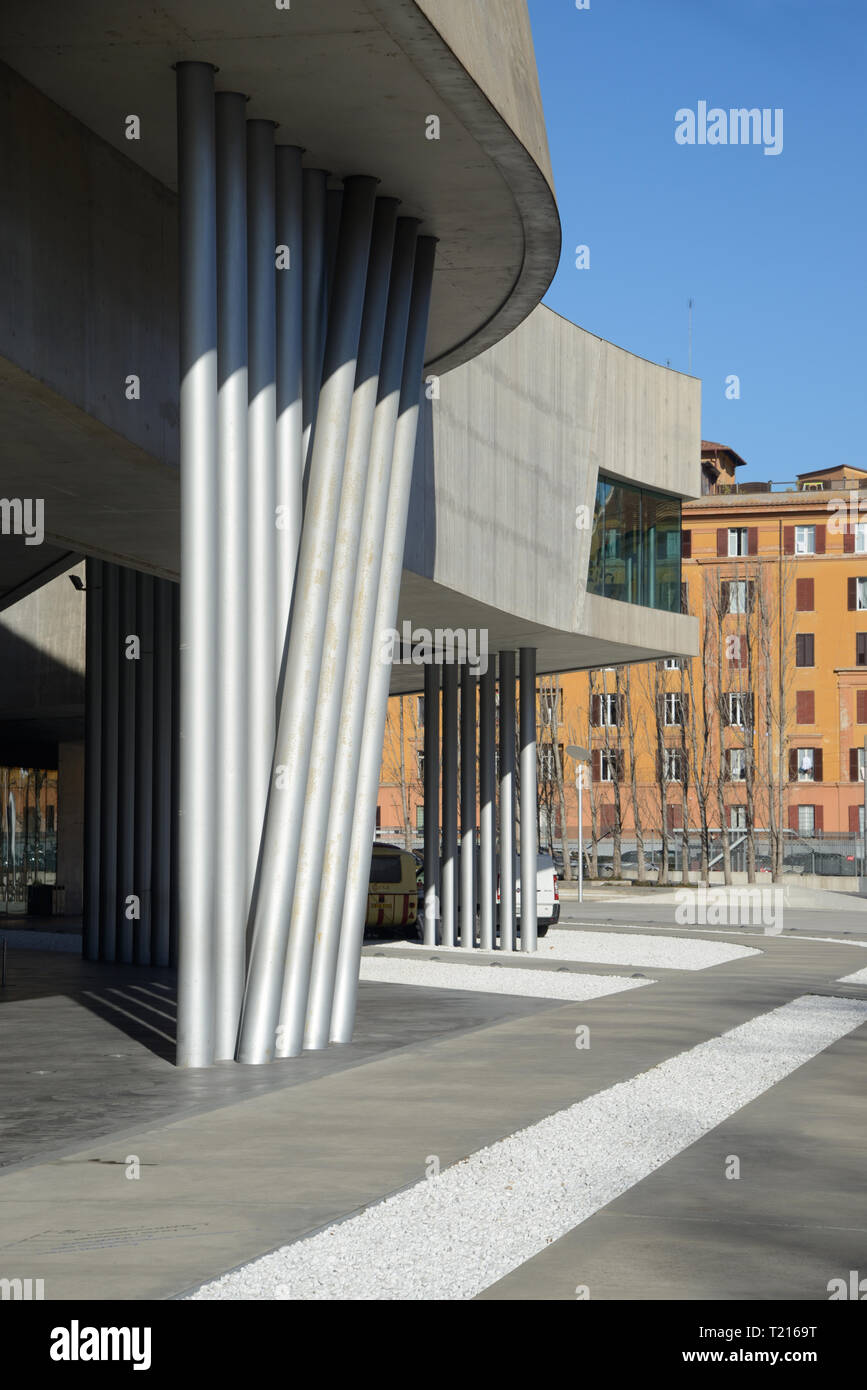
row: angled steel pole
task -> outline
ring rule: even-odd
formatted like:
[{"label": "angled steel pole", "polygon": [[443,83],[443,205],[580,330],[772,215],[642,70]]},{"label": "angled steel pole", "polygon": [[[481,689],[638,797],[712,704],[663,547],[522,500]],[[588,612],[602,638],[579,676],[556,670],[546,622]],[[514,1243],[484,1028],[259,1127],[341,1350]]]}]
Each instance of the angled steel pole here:
[{"label": "angled steel pole", "polygon": [[537,824],[538,806],[538,793],[536,731],[536,649],[521,647],[519,656],[520,670],[520,724],[521,810],[520,823],[521,845],[521,949],[528,954],[537,951],[537,888],[538,836]]},{"label": "angled steel pole", "polygon": [[134,882],[140,905],[140,915],[135,935],[135,963],[149,966],[152,961],[152,842],[153,820],[154,687],[155,665],[154,642],[154,578],[139,572],[136,576],[136,625],[141,644],[140,659],[133,664],[136,684],[135,709],[135,785],[134,846]]},{"label": "angled steel pole", "polygon": [[111,962],[116,960],[117,931],[118,734],[118,704],[121,655],[120,651],[118,611],[119,571],[117,566],[105,562],[102,567],[101,642],[102,662],[101,685],[101,761],[100,828],[99,959]]},{"label": "angled steel pole", "polygon": [[277,659],[276,562],[276,377],[275,162],[273,122],[253,119],[247,123],[248,386],[248,479],[247,654],[247,867],[248,903],[252,896],[259,859],[276,732]]},{"label": "angled steel pole", "polygon": [[425,667],[424,678],[425,715],[424,740],[424,915],[423,937],[425,946],[436,946],[439,932],[440,812],[440,666],[432,657]]},{"label": "angled steel pole", "polygon": [[119,680],[117,848],[118,858],[117,884],[118,906],[117,959],[122,963],[133,964],[136,920],[134,916],[136,909],[129,899],[139,898],[141,885],[136,883],[134,873],[135,831],[135,781],[136,669],[140,658],[134,659],[129,654],[129,641],[138,637],[136,614],[136,576],[133,570],[122,566],[119,576],[119,647],[120,651]]},{"label": "angled steel pole", "polygon": [[[304,969],[307,947],[303,936],[287,943],[295,880],[338,515],[338,504],[349,430],[375,199],[376,179],[361,176],[347,179],[337,269],[316,430],[313,439],[308,497],[300,550],[271,788],[264,828],[260,877],[252,914],[253,931],[238,1055],[241,1062],[259,1064],[271,1060],[279,1043],[277,1032],[285,966],[290,981]],[[313,920],[304,926],[312,934]]]},{"label": "angled steel pole", "polygon": [[85,740],[84,897],[83,948],[84,959],[99,960],[100,816],[102,673],[102,589],[104,564],[101,560],[87,559],[86,564],[86,583]]},{"label": "angled steel pole", "polygon": [[331,1029],[332,1042],[350,1042],[353,1030],[369,880],[370,855],[374,829],[392,663],[381,658],[385,639],[396,628],[419,414],[419,406],[436,243],[435,239],[423,236],[418,243],[398,420],[395,437],[375,622],[374,647],[380,656],[370,666],[356,800],[356,812],[349,855]]},{"label": "angled steel pole", "polygon": [[293,146],[278,146],[276,150],[276,242],[278,248],[276,302],[277,339],[276,464],[277,588],[277,664],[282,665],[301,531],[303,500],[304,449],[303,444],[303,217],[301,149]]},{"label": "angled steel pole", "polygon": [[321,385],[327,321],[326,226],[327,187],[328,172],[317,169],[305,169],[302,174],[303,214],[302,238],[303,242],[302,325],[303,360],[302,365],[302,449],[305,478],[309,462],[312,433],[315,422]]},{"label": "angled steel pole", "polygon": [[151,964],[164,967],[170,964],[172,830],[174,822],[172,776],[173,732],[173,591],[175,586],[167,579],[156,580],[154,621],[155,639],[153,806]]},{"label": "angled steel pole", "polygon": [[473,949],[475,942],[476,897],[475,869],[477,812],[476,793],[476,775],[477,681],[467,662],[461,669],[460,753],[461,759],[461,838],[460,861],[461,886],[460,897],[460,943],[463,948]]},{"label": "angled steel pole", "polygon": [[495,779],[496,711],[495,703],[496,679],[493,657],[480,678],[479,717],[480,848],[479,853],[479,866],[480,948],[492,951],[495,937],[496,906],[496,794]]},{"label": "angled steel pole", "polygon": [[[311,1047],[327,1043],[341,926],[346,873],[356,809],[356,794],[373,640],[396,426],[398,417],[418,224],[412,219],[398,219],[382,352],[352,601],[348,645],[321,886],[317,916],[305,1045]],[[323,1039],[321,1020],[323,1011],[329,1015]]]},{"label": "angled steel pole", "polygon": [[508,650],[499,653],[499,747],[500,787],[499,805],[500,823],[499,827],[500,935],[500,950],[512,952],[515,948],[515,826],[516,814],[515,761],[515,652]]},{"label": "angled steel pole", "polygon": [[239,93],[218,93],[216,100],[217,244],[218,294],[218,391],[217,522],[219,557],[217,580],[218,629],[217,762],[214,952],[215,958],[215,1059],[228,1060],[234,1058],[243,992],[250,849],[247,836],[248,710],[248,617],[245,599],[248,580],[248,504],[247,219],[247,146],[246,97]]},{"label": "angled steel pole", "polygon": [[217,465],[217,343],[216,188],[213,69],[209,64],[189,63],[178,64],[178,168],[180,252],[180,463],[181,509],[180,682],[178,1028],[177,1059],[179,1066],[206,1066],[214,1061],[214,985],[213,962],[217,643],[216,601],[217,525],[215,480]]},{"label": "angled steel pole", "polygon": [[458,833],[457,810],[458,770],[458,696],[459,674],[458,665],[444,661],[443,670],[442,793],[442,856],[441,881],[442,943],[446,946],[455,946],[457,942]]},{"label": "angled steel pole", "polygon": [[320,985],[309,1002],[315,933],[343,691],[360,532],[379,377],[398,201],[378,198],[374,218],[355,385],[346,450],[318,688],[289,937],[289,949],[280,1016],[279,1056],[297,1056],[303,1048],[306,1025],[312,1038],[322,1035],[321,1047],[327,1043],[330,1020],[330,993],[325,1008]]}]

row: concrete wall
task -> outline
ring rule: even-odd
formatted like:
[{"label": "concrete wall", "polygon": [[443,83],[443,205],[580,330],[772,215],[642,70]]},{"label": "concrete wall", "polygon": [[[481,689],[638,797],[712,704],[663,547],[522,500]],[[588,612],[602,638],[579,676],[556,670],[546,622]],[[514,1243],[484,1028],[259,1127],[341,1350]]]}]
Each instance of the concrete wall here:
[{"label": "concrete wall", "polygon": [[[405,558],[406,570],[525,623],[573,634],[587,634],[652,651],[693,652],[695,621],[585,595],[591,531],[582,522],[592,516],[598,470],[681,496],[693,495],[699,486],[700,390],[698,381],[647,362],[586,332],[541,305],[508,338],[439,381],[440,399],[428,403],[417,461]],[[562,669],[582,662],[564,660]]]}]

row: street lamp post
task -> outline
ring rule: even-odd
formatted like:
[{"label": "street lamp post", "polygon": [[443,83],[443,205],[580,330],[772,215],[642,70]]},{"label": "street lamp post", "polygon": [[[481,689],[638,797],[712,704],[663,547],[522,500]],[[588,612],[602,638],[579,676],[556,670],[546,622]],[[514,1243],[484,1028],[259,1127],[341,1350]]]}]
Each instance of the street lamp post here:
[{"label": "street lamp post", "polygon": [[579,882],[579,902],[583,902],[583,804],[584,764],[589,763],[591,754],[588,749],[579,746],[571,745],[566,748],[567,754],[577,763],[576,778],[576,786],[578,810],[578,860]]}]

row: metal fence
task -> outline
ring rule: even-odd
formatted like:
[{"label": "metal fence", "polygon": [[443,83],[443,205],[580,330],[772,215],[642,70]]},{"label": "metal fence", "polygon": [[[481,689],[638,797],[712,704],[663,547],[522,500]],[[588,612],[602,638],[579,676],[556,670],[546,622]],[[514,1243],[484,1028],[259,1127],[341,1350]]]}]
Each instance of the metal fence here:
[{"label": "metal fence", "polygon": [[[863,836],[856,833],[810,837],[802,837],[791,831],[784,831],[783,868],[784,873],[858,877],[865,873]],[[697,832],[671,831],[668,844],[668,873],[678,876],[682,874],[685,860],[687,869],[698,871],[701,866],[701,841]],[[744,831],[729,831],[731,867],[734,872],[747,872],[747,841]],[[624,877],[636,876],[638,864],[637,847],[634,836],[623,835],[621,839],[621,872]],[[645,869],[651,877],[657,876],[662,856],[662,842],[660,836],[644,835]],[[613,872],[613,839],[610,833],[598,838],[598,863],[600,877],[610,877]],[[756,831],[755,838],[757,871],[770,871],[772,867],[772,850],[770,837],[766,832]],[[714,871],[723,871],[723,849],[720,831],[711,830],[710,868]],[[570,843],[570,858],[577,872],[577,840]],[[563,855],[558,841],[553,848],[555,861],[561,866]],[[585,841],[585,871],[590,872],[590,845]]]}]

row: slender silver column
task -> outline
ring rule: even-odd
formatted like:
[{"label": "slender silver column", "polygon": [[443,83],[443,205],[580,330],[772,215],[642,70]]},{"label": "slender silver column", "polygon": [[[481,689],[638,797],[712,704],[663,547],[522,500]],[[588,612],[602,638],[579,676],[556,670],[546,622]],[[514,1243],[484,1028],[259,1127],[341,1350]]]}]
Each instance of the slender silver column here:
[{"label": "slender silver column", "polygon": [[122,566],[119,573],[119,678],[117,852],[118,857],[117,886],[118,907],[117,958],[121,963],[130,964],[134,961],[136,919],[131,915],[135,910],[127,900],[134,896],[140,900],[142,887],[135,878],[135,779],[136,673],[140,658],[134,660],[129,654],[129,640],[138,636],[136,614],[136,576],[133,570]]},{"label": "slender silver column", "polygon": [[152,869],[154,705],[154,581],[151,576],[139,573],[136,577],[136,626],[141,642],[140,660],[133,663],[136,684],[135,701],[135,814],[134,837],[134,884],[140,903],[140,919],[136,925],[134,959],[137,964],[150,965],[152,961]]},{"label": "slender silver column", "polygon": [[[391,670],[391,662],[381,659],[371,662],[368,685],[352,838],[350,847],[330,1039],[336,1042],[350,1042],[353,1030],[369,879],[370,854],[374,830]],[[387,635],[393,632],[397,618],[419,413],[419,402],[436,245],[435,239],[424,237],[418,243],[398,419],[383,544],[374,643],[381,650]]]},{"label": "slender silver column", "polygon": [[215,1060],[234,1058],[243,992],[250,847],[247,837],[248,702],[248,617],[245,599],[248,571],[248,504],[247,227],[247,146],[246,97],[238,93],[219,93],[216,98],[218,345],[218,420],[217,497],[219,561],[217,577],[218,632],[217,765],[214,949],[215,993]]},{"label": "slender silver column", "polygon": [[495,934],[496,910],[496,798],[495,775],[496,721],[495,703],[496,677],[492,658],[487,669],[480,677],[479,752],[480,817],[479,884],[480,923],[480,945],[483,950],[493,950]]},{"label": "slender silver column", "polygon": [[172,829],[174,820],[172,774],[173,727],[173,583],[162,579],[155,584],[154,627],[155,663],[154,684],[153,835],[152,860],[152,942],[151,963],[156,966],[169,966],[170,958]]},{"label": "slender silver column", "polygon": [[516,798],[515,775],[515,654],[512,650],[499,653],[499,756],[500,778],[499,814],[500,950],[512,952],[515,948],[515,824]]},{"label": "slender silver column", "polygon": [[216,741],[216,562],[217,558],[216,475],[217,368],[216,197],[213,68],[204,63],[181,63],[177,67],[179,152],[178,167],[180,248],[180,360],[181,624],[179,894],[178,1065],[205,1066],[214,1061],[213,939]]},{"label": "slender silver column", "polygon": [[442,799],[442,854],[441,879],[442,944],[454,947],[457,943],[457,889],[458,875],[457,858],[458,836],[457,812],[458,768],[458,693],[459,673],[457,665],[449,663],[443,665]]},{"label": "slender silver column", "polygon": [[302,446],[305,474],[309,463],[312,432],[316,417],[321,383],[327,313],[326,231],[327,171],[306,168],[302,175],[303,209],[303,283],[302,287],[303,317],[302,331],[303,357]]},{"label": "slender silver column", "polygon": [[425,667],[424,678],[425,717],[424,740],[424,945],[436,946],[439,932],[440,813],[440,667],[432,658]]},{"label": "slender silver column", "polygon": [[537,888],[538,826],[536,724],[536,649],[521,647],[519,656],[520,670],[520,759],[521,813],[520,817],[521,859],[521,950],[528,953],[536,952],[537,946]]},{"label": "slender silver column", "polygon": [[477,813],[476,790],[476,777],[477,681],[467,663],[461,668],[460,756],[461,760],[461,833],[460,866],[461,883],[460,898],[460,943],[463,948],[472,949],[475,944],[476,900],[475,866]]},{"label": "slender silver column", "polygon": [[[373,659],[374,627],[405,351],[418,223],[411,219],[398,219],[369,462],[349,631],[349,637],[320,896],[316,925],[309,1012],[319,1018],[323,998],[333,994],[351,839],[356,812],[356,796],[370,666]],[[311,1026],[307,1038],[312,1042],[314,1034]]]},{"label": "slender silver column", "polygon": [[273,122],[253,119],[247,123],[248,348],[248,506],[247,655],[248,690],[247,801],[247,890],[252,899],[269,789],[276,723],[277,656],[276,565],[276,284],[275,159]]},{"label": "slender silver column", "polygon": [[[397,199],[378,199],[374,218],[362,330],[341,497],[309,773],[290,935],[303,933],[307,919],[315,927],[322,879],[350,636],[350,630],[362,519],[379,381],[397,217]],[[332,951],[323,946],[322,934],[311,930],[306,986],[303,969],[298,976],[299,998],[286,994],[281,1041],[284,1047],[298,1046],[298,1031],[290,1019],[303,1020],[304,1009],[300,994],[306,995],[306,1024],[303,1030],[303,1045],[312,1049],[327,1046],[330,1023],[334,966],[338,936],[334,932]]]},{"label": "slender silver column", "polygon": [[86,563],[86,656],[85,679],[85,826],[83,952],[85,960],[99,960],[100,811],[102,690],[103,682],[102,629],[102,592],[104,564],[101,560],[88,559]]},{"label": "slender silver column", "polygon": [[312,446],[309,488],[300,551],[274,765],[274,780],[264,827],[261,876],[253,910],[253,934],[238,1054],[239,1061],[258,1064],[272,1059],[276,1047],[285,961],[287,991],[297,1000],[297,983],[304,974],[308,948],[305,936],[287,941],[296,870],[337,523],[337,502],[342,479],[352,403],[374,208],[376,179],[355,176],[346,182],[337,270],[317,423]]},{"label": "slender silver column", "polygon": [[119,646],[118,619],[118,566],[105,563],[103,567],[101,617],[102,626],[101,639],[102,662],[100,831],[99,958],[112,963],[116,958],[117,929],[118,728],[118,699],[121,656]]},{"label": "slender silver column", "polygon": [[303,445],[303,253],[302,150],[293,146],[276,147],[276,246],[288,248],[277,271],[276,304],[277,341],[276,458],[277,577],[277,661],[279,669],[283,658],[302,525],[304,456]]}]

